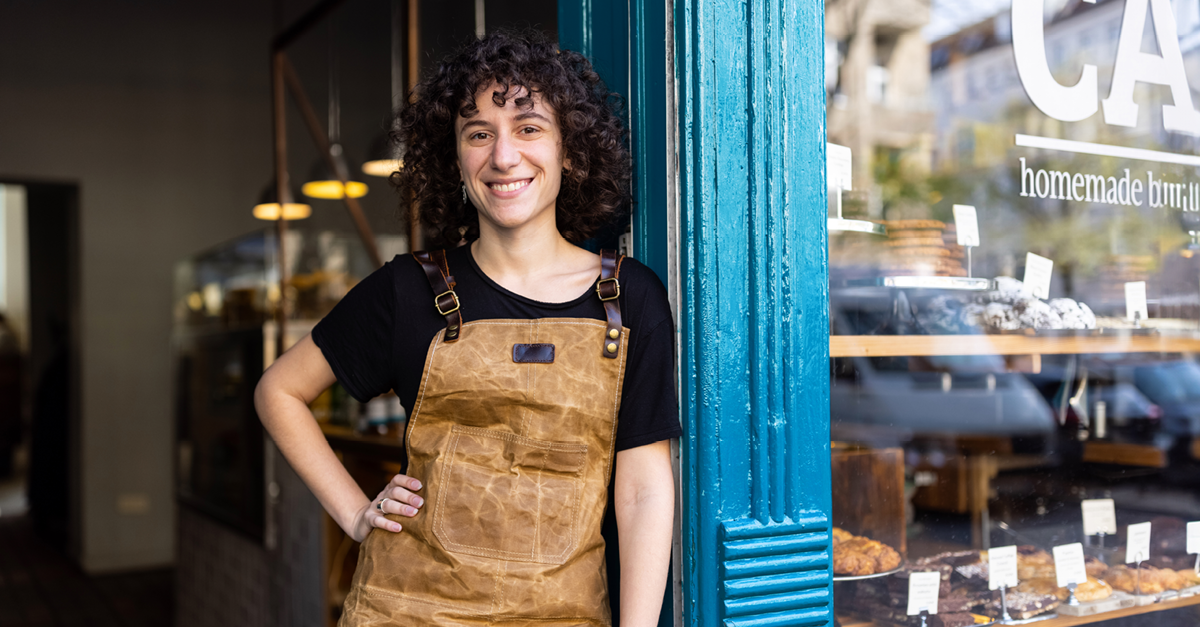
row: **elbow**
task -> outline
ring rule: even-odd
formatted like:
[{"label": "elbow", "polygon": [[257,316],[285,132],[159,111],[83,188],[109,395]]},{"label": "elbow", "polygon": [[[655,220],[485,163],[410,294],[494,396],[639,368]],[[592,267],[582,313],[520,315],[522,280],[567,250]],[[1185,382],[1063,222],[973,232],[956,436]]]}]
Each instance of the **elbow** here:
[{"label": "elbow", "polygon": [[272,381],[268,370],[260,379],[255,388],[253,395],[253,400],[256,413],[263,424],[267,426],[269,414],[270,400],[272,392]]}]

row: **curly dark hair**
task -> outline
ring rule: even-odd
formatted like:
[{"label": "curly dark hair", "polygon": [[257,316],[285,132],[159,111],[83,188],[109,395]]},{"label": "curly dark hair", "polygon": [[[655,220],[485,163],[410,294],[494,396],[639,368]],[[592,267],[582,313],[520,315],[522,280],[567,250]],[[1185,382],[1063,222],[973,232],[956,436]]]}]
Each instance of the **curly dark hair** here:
[{"label": "curly dark hair", "polygon": [[391,175],[391,182],[402,192],[410,193],[422,222],[433,230],[433,245],[449,246],[479,237],[479,220],[476,208],[461,198],[454,127],[456,116],[470,117],[476,114],[475,95],[493,83],[498,85],[491,98],[500,107],[513,87],[528,90],[514,101],[519,108],[533,107],[531,93],[536,93],[554,110],[562,135],[562,157],[570,162],[570,169],[564,171],[556,206],[557,228],[566,240],[578,244],[629,214],[630,157],[625,143],[627,131],[620,115],[624,99],[609,90],[583,54],[559,49],[538,32],[496,32],[473,42],[443,62],[436,72],[418,84],[399,114],[399,126],[392,134],[392,140],[405,147],[402,168]]}]

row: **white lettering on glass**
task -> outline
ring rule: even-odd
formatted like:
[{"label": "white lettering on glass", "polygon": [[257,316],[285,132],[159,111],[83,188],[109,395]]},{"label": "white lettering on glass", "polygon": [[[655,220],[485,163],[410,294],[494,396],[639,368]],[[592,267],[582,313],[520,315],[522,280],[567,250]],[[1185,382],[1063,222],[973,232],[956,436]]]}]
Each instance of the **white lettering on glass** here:
[{"label": "white lettering on glass", "polygon": [[[1130,127],[1137,126],[1138,105],[1132,101],[1136,82],[1169,86],[1174,105],[1163,105],[1163,125],[1165,129],[1200,136],[1200,112],[1194,110],[1177,36],[1176,22],[1169,0],[1126,0],[1110,95],[1103,102],[1105,122],[1109,124]],[[1151,10],[1156,41],[1161,56],[1140,52],[1147,8]]]},{"label": "white lettering on glass", "polygon": [[[1163,125],[1166,130],[1200,136],[1200,113],[1193,106],[1177,35],[1177,25],[1169,0],[1126,0],[1110,92],[1103,102],[1105,122],[1112,125],[1136,127],[1139,107],[1133,100],[1134,88],[1140,82],[1170,87],[1173,104],[1163,104]],[[1044,0],[1012,0],[1012,23],[1013,49],[1018,75],[1033,104],[1046,115],[1064,122],[1080,121],[1089,117],[1098,110],[1097,70],[1095,65],[1085,64],[1078,82],[1071,86],[1061,85],[1051,74],[1046,53],[1043,22]],[[1147,11],[1151,13],[1159,55],[1140,52]]]}]

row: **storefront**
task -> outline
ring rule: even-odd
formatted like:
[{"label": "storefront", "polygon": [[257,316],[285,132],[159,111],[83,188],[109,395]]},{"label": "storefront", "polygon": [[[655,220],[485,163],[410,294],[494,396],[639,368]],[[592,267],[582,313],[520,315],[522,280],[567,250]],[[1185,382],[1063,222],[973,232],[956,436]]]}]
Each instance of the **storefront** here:
[{"label": "storefront", "polygon": [[[1016,0],[972,5],[838,1],[826,3],[826,76],[830,183],[829,251],[834,608],[843,625],[909,621],[939,594],[937,624],[973,624],[979,615],[1073,626],[1160,611],[1162,624],[1196,622],[1198,486],[1198,310],[1196,139],[1200,125],[1190,84],[1196,84],[1200,18],[1193,3],[1162,1],[1055,2]],[[918,595],[918,572],[936,572],[930,597]],[[1008,587],[1002,609],[998,585]]]},{"label": "storefront", "polygon": [[[625,5],[559,2],[556,25],[560,44],[591,55],[606,81],[627,96],[635,172],[635,215],[627,250],[660,274],[672,295],[679,340],[679,390],[685,437],[678,443],[679,523],[672,588],[662,625],[966,625],[1010,617],[1064,627],[1161,612],[1164,620],[1196,620],[1200,458],[1200,242],[1200,184],[1193,183],[1200,120],[1190,85],[1200,83],[1200,14],[1192,4],[1167,0],[943,3],[867,0],[648,3],[635,0]],[[273,477],[269,458],[263,470],[268,506],[311,510],[312,501],[287,500],[298,486],[293,475]],[[387,458],[388,450],[357,434],[328,431],[347,456]],[[287,544],[286,516],[270,508],[251,532]],[[1000,563],[1013,572],[999,603]],[[317,598],[331,601],[341,572]]]}]

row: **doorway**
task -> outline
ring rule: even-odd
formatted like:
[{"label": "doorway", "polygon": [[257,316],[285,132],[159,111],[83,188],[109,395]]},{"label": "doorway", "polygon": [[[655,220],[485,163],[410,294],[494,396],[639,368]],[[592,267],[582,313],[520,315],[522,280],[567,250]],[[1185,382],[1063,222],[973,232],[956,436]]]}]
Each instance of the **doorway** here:
[{"label": "doorway", "polygon": [[[0,243],[3,247],[3,298],[0,305],[17,348],[15,381],[0,423],[0,516],[28,515],[36,532],[49,544],[77,556],[79,543],[79,388],[79,290],[78,185],[66,183],[16,181],[0,183],[0,194],[4,228]],[[3,466],[6,458],[11,460],[10,467]]]}]

